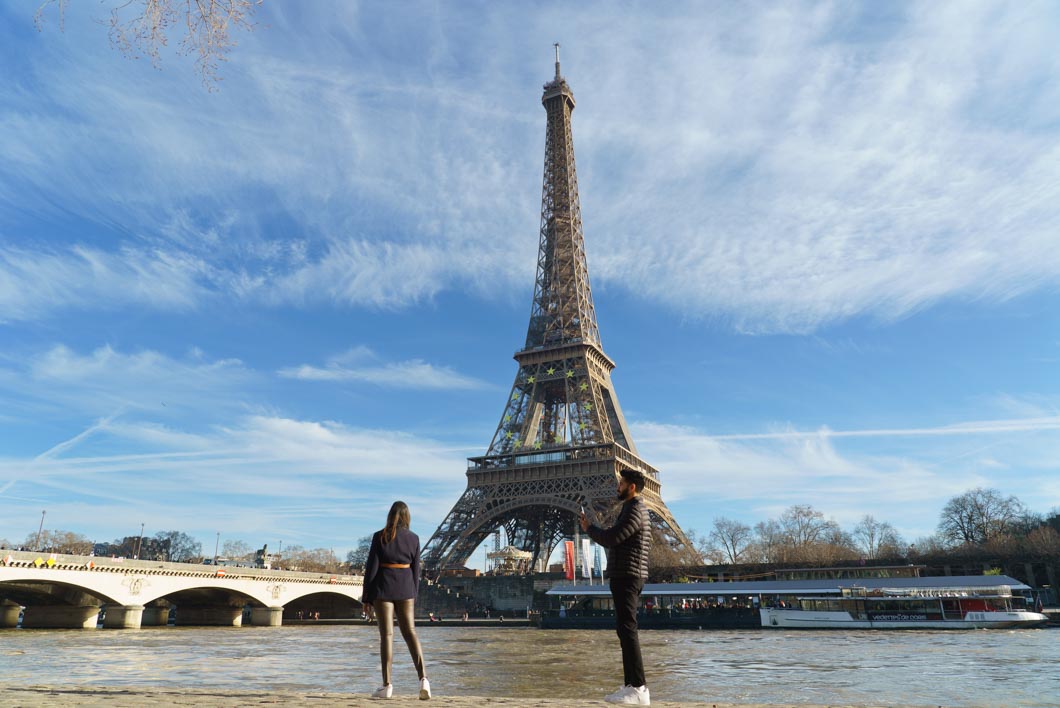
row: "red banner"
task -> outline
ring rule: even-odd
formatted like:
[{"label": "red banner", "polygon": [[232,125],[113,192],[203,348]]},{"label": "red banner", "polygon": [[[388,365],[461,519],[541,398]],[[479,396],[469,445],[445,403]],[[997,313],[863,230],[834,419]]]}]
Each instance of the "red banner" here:
[{"label": "red banner", "polygon": [[573,541],[564,541],[565,556],[564,557],[564,567],[567,580],[573,580],[575,576],[574,547]]}]

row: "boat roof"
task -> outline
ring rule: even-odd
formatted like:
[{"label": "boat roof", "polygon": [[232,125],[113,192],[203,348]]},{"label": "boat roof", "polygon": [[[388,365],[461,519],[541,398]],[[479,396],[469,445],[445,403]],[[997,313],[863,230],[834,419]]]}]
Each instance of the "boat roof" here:
[{"label": "boat roof", "polygon": [[[654,596],[737,595],[808,594],[840,594],[844,589],[861,588],[868,590],[930,590],[983,589],[1007,586],[1012,590],[1031,590],[1028,586],[1010,576],[952,576],[900,578],[817,579],[788,581],[756,581],[677,583],[646,583],[641,594]],[[545,593],[551,596],[610,596],[610,588],[606,585],[563,585],[554,587]]]}]

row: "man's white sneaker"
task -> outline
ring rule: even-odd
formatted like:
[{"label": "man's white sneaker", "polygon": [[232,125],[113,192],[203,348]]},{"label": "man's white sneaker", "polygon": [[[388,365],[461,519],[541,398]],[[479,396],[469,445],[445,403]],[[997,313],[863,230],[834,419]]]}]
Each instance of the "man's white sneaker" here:
[{"label": "man's white sneaker", "polygon": [[388,699],[392,697],[392,691],[393,689],[391,684],[388,684],[381,687],[374,692],[371,697],[374,699]]},{"label": "man's white sneaker", "polygon": [[646,686],[634,687],[628,686],[620,691],[605,698],[605,701],[616,704],[633,705],[650,705],[650,696],[649,691]]},{"label": "man's white sneaker", "polygon": [[431,698],[431,693],[430,684],[427,678],[425,677],[421,679],[420,678],[419,695],[420,700],[427,700]]}]

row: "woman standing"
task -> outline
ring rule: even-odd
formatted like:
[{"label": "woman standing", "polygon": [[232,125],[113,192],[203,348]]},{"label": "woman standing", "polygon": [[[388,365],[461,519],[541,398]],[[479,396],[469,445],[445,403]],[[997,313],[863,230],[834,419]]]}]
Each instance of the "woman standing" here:
[{"label": "woman standing", "polygon": [[414,626],[414,607],[420,576],[420,546],[418,537],[410,529],[410,514],[407,505],[401,501],[395,501],[389,511],[386,527],[373,535],[364,575],[362,601],[374,607],[380,633],[383,686],[373,692],[373,698],[390,698],[392,694],[391,675],[393,648],[393,621],[396,614],[401,633],[412,657],[419,679],[419,696],[422,701],[431,698],[430,685],[425,673],[422,651]]}]

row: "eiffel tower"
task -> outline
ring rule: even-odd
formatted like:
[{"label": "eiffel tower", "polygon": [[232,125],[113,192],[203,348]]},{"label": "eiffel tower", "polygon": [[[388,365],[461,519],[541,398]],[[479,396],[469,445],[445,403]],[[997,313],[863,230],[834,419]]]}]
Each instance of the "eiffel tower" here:
[{"label": "eiffel tower", "polygon": [[434,577],[446,569],[462,567],[477,547],[494,531],[503,528],[511,545],[533,554],[532,567],[550,556],[559,542],[572,534],[582,504],[590,518],[602,521],[614,513],[617,471],[624,466],[641,470],[648,480],[643,495],[659,540],[676,547],[693,548],[661,498],[659,472],[638,456],[609,374],[616,365],[602,350],[586,263],[570,118],[575,105],[573,93],[560,73],[559,48],[556,44],[555,78],[544,86],[542,101],[547,117],[539,251],[534,296],[525,346],[513,356],[520,366],[497,429],[485,456],[468,458],[467,489],[423,548],[424,568]]}]

